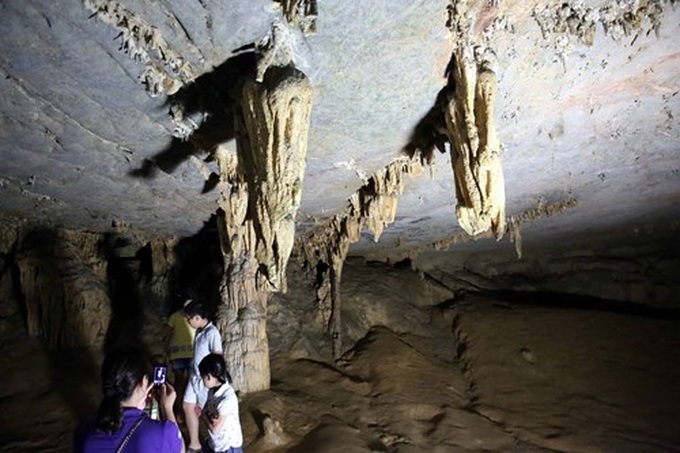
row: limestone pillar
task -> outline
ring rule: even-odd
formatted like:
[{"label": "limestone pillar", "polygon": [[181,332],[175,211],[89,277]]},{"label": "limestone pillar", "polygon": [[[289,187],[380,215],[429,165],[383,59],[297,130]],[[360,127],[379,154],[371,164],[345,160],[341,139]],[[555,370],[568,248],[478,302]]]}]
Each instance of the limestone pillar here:
[{"label": "limestone pillar", "polygon": [[244,84],[240,100],[241,114],[236,116],[237,148],[236,155],[223,148],[218,149],[217,157],[221,171],[221,192],[219,228],[222,249],[225,262],[225,271],[220,290],[223,303],[218,311],[217,323],[224,339],[224,354],[237,389],[248,392],[268,389],[270,384],[269,353],[266,332],[267,300],[272,291],[286,291],[286,267],[294,243],[295,215],[299,206],[306,163],[307,142],[311,104],[311,87],[305,75],[291,66],[272,66],[267,69],[261,81],[249,80]]}]

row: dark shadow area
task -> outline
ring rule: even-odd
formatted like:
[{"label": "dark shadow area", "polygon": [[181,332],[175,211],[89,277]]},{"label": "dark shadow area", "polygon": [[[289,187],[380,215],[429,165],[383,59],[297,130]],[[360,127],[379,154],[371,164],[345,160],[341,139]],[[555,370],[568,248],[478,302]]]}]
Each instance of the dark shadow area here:
[{"label": "dark shadow area", "polygon": [[445,77],[447,77],[447,83],[438,93],[434,103],[430,109],[420,120],[415,127],[411,135],[407,144],[402,148],[402,152],[410,158],[413,158],[418,151],[420,151],[422,160],[428,163],[432,161],[435,149],[439,150],[442,154],[446,152],[446,144],[450,142],[446,131],[445,112],[446,106],[455,89],[455,83],[452,75],[456,63],[453,54],[445,70]]},{"label": "dark shadow area", "polygon": [[[255,77],[256,57],[254,51],[247,51],[233,56],[212,71],[201,76],[169,98],[166,105],[175,119],[181,118],[181,123],[189,126],[185,139],[174,137],[167,148],[151,158],[144,161],[141,167],[130,172],[133,177],[152,178],[159,169],[166,173],[173,173],[178,166],[192,155],[209,152],[208,160],[212,158],[212,153],[217,145],[235,138],[234,127],[234,117],[237,113],[242,85],[247,76]],[[203,193],[213,189],[216,184],[214,179],[206,181]]]},{"label": "dark shadow area", "polygon": [[261,411],[260,409],[254,409],[251,414],[260,434],[264,436],[265,432],[264,422],[270,415]]},{"label": "dark shadow area", "polygon": [[[347,373],[341,369],[336,367],[329,363],[320,360],[309,358],[296,359],[296,362],[306,364],[310,364],[326,370],[343,377],[354,383],[362,383],[366,382],[364,379]],[[351,350],[347,352],[347,357],[340,360],[345,360],[356,351],[363,349],[372,342],[372,339],[367,340],[368,334],[367,336],[359,340]]]},{"label": "dark shadow area", "polygon": [[213,215],[198,233],[193,236],[180,240],[175,249],[175,268],[173,274],[173,286],[176,294],[202,302],[207,308],[210,314],[214,314],[218,306],[221,302],[219,289],[223,273],[223,260],[215,215]]},{"label": "dark shadow area", "polygon": [[[92,378],[99,375],[99,364],[94,352],[85,346],[87,341],[81,331],[72,328],[68,322],[69,310],[65,285],[72,276],[74,266],[64,265],[70,260],[76,260],[72,245],[62,239],[54,230],[38,229],[27,234],[23,239],[19,253],[23,254],[23,259],[28,261],[33,278],[26,283],[38,288],[23,288],[20,268],[14,253],[12,257],[13,289],[18,305],[18,313],[23,320],[26,333],[28,329],[29,315],[39,326],[40,332],[35,340],[21,344],[18,348],[27,350],[39,343],[49,366],[50,389],[56,391],[62,398],[69,412],[76,418],[82,418],[96,409],[98,402],[92,399],[88,390],[93,386]],[[49,293],[55,296],[47,301],[39,300],[49,286]],[[33,292],[31,301],[27,296],[27,291]],[[37,360],[36,355],[32,355],[31,360]]]},{"label": "dark shadow area", "polygon": [[135,255],[130,256],[122,252],[128,246],[127,239],[112,233],[106,233],[102,241],[102,253],[107,262],[107,279],[109,287],[109,297],[111,305],[111,320],[105,337],[104,348],[105,353],[115,348],[131,346],[138,347],[143,344],[141,336],[143,324],[143,310],[141,297],[138,293],[138,283],[136,277],[140,272],[140,261]]},{"label": "dark shadow area", "polygon": [[536,292],[506,291],[488,291],[477,293],[488,296],[500,301],[498,305],[512,310],[512,305],[505,305],[504,302],[515,305],[569,309],[590,310],[651,318],[660,319],[680,319],[680,309],[659,307],[637,303],[603,299],[591,296],[542,291]]}]

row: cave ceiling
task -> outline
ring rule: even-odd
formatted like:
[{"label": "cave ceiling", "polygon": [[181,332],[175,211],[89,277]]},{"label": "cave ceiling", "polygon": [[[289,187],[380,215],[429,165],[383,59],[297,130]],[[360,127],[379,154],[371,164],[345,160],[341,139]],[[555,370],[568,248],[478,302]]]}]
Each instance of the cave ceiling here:
[{"label": "cave ceiling", "polygon": [[[300,23],[290,26],[296,65],[309,77],[313,91],[306,167],[301,202],[296,219],[300,238],[346,211],[349,199],[375,174],[397,160],[408,159],[404,153],[447,81],[446,73],[455,39],[447,25],[447,9],[453,2],[465,6],[476,41],[491,47],[497,58],[498,87],[494,116],[505,183],[506,215],[523,229],[523,241],[554,244],[581,236],[609,231],[632,236],[665,229],[676,234],[680,226],[680,45],[680,10],[674,1],[604,1],[558,2],[411,0],[333,1],[297,2],[316,8],[301,31]],[[101,232],[124,225],[154,234],[193,235],[215,214],[219,193],[210,185],[218,169],[207,148],[178,138],[177,125],[169,113],[178,96],[191,96],[191,87],[203,86],[196,109],[196,125],[207,118],[221,119],[210,90],[226,93],[241,58],[268,33],[273,22],[282,21],[282,5],[268,0],[158,0],[84,1],[1,0],[0,5],[0,211],[8,216]],[[450,153],[435,152],[421,171],[404,175],[397,211],[377,243],[371,231],[364,231],[349,253],[369,255],[429,247],[465,236],[458,222]],[[172,83],[154,88],[141,56],[125,34],[103,11],[123,13],[154,30],[154,45],[166,53],[159,57],[183,62]],[[227,123],[221,129],[213,124],[203,135],[209,145],[237,146]],[[470,242],[465,247],[494,247],[494,239]],[[507,233],[501,246],[510,247]]]}]

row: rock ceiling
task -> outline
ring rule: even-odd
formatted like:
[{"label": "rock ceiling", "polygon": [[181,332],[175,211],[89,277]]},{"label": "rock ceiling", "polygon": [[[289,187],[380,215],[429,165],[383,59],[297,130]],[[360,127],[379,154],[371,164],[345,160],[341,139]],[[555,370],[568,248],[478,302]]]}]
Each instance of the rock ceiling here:
[{"label": "rock ceiling", "polygon": [[[4,0],[0,2],[0,211],[14,217],[100,231],[119,224],[157,234],[190,235],[198,231],[216,210],[218,196],[211,183],[219,168],[210,158],[210,146],[236,147],[230,124],[220,124],[220,109],[210,91],[227,92],[243,58],[270,31],[271,23],[285,24],[281,5],[298,5],[309,14],[284,27],[289,36],[295,64],[311,81],[313,92],[306,168],[296,226],[299,238],[347,212],[350,197],[373,180],[391,197],[383,218],[368,220],[351,254],[389,253],[452,243],[466,236],[456,218],[456,200],[450,153],[433,152],[429,163],[405,155],[436,106],[456,40],[447,21],[454,6],[467,15],[475,43],[489,47],[495,53],[498,88],[493,114],[500,144],[509,230],[514,239],[525,228],[524,241],[554,242],[614,230],[628,236],[665,229],[678,235],[680,203],[680,95],[680,10],[674,1],[588,1],[556,2],[413,0],[338,1],[200,0],[43,1],[35,0]],[[181,122],[170,114],[180,100],[196,104]],[[150,30],[147,42],[135,42],[138,29]],[[182,140],[195,127],[203,140]],[[385,230],[376,244],[370,228]]]}]

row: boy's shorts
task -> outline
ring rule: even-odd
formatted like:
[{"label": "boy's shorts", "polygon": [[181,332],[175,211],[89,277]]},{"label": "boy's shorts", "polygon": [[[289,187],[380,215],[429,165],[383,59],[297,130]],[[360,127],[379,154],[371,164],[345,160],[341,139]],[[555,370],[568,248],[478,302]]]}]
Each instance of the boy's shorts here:
[{"label": "boy's shorts", "polygon": [[192,374],[187,385],[185,393],[183,398],[183,402],[196,404],[200,408],[204,407],[206,401],[208,396],[208,389],[204,386],[201,378],[197,376]]},{"label": "boy's shorts", "polygon": [[193,362],[192,358],[182,358],[170,360],[170,366],[173,371],[191,371]]}]

